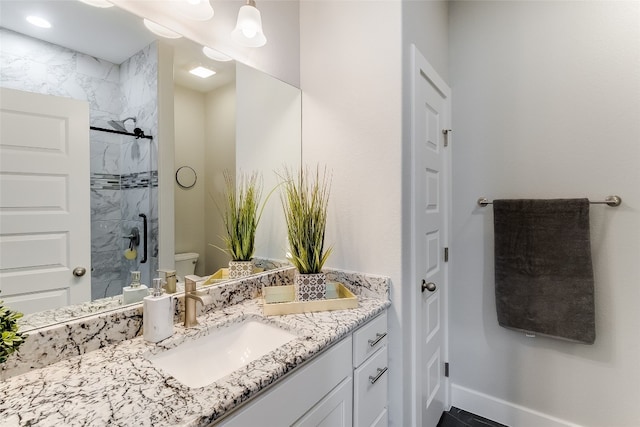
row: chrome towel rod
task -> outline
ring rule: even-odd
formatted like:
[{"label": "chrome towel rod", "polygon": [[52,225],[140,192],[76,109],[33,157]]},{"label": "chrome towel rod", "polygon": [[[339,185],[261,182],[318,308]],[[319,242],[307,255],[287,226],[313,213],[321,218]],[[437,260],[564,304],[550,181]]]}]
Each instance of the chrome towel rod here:
[{"label": "chrome towel rod", "polygon": [[[621,197],[615,195],[612,196],[607,196],[604,201],[590,201],[589,204],[607,204],[608,206],[615,207],[620,206],[622,201]],[[490,204],[493,204],[493,202],[484,197],[482,197],[477,200],[477,204],[481,207],[485,207]]]}]

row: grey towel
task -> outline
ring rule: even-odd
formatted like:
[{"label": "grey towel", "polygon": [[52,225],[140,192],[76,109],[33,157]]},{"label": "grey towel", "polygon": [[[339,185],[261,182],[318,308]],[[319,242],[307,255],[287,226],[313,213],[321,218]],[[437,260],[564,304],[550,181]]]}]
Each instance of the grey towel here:
[{"label": "grey towel", "polygon": [[498,320],[500,326],[591,344],[595,341],[594,284],[589,232],[589,200],[583,199],[524,200],[495,200],[493,204],[494,214],[495,260],[495,292]]}]

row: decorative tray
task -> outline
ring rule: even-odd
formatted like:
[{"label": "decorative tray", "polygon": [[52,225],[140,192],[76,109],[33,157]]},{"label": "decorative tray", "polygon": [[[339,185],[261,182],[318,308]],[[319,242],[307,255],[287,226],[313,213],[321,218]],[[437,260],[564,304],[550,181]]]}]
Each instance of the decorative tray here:
[{"label": "decorative tray", "polygon": [[326,298],[321,300],[299,301],[295,301],[295,290],[293,285],[285,286],[263,286],[263,315],[273,315],[296,314],[310,312],[338,310],[356,308],[358,305],[357,297],[347,288],[343,284],[336,282],[327,282]]},{"label": "decorative tray", "polygon": [[[228,268],[221,268],[213,274],[206,278],[204,282],[199,286],[206,286],[220,282],[230,280],[229,276],[229,272]],[[254,267],[253,274],[262,272],[265,270],[262,268]]]}]

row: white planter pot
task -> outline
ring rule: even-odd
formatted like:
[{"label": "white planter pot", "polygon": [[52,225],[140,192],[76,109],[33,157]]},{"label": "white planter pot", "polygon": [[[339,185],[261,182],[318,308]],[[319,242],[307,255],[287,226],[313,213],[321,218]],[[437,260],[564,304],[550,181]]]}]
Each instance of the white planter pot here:
[{"label": "white planter pot", "polygon": [[253,261],[229,261],[229,279],[235,279],[247,277],[253,274],[253,267],[254,269]]},{"label": "white planter pot", "polygon": [[324,273],[310,274],[304,274],[296,273],[294,277],[294,284],[297,301],[304,301],[325,299],[326,295],[326,277]]}]

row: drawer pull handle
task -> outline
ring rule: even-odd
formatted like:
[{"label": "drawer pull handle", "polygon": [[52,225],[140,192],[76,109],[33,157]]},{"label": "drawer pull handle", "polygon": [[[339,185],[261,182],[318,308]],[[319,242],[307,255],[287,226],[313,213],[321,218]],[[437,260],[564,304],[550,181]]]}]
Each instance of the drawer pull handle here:
[{"label": "drawer pull handle", "polygon": [[371,384],[375,384],[380,378],[388,369],[389,368],[385,367],[383,369],[379,368],[377,369],[377,373],[375,377],[373,376],[369,376],[369,380]]},{"label": "drawer pull handle", "polygon": [[376,338],[372,340],[368,340],[370,347],[375,347],[383,338],[387,336],[387,333],[385,332],[383,333],[376,333]]}]

